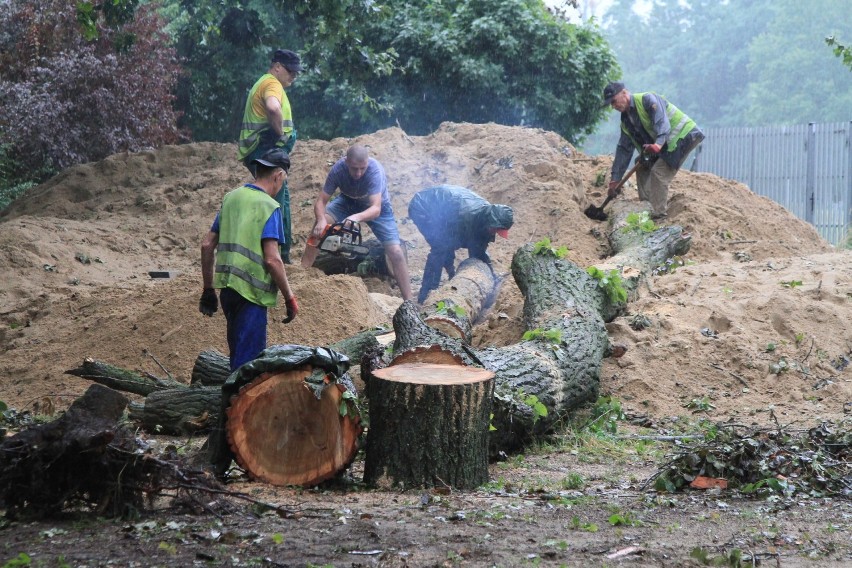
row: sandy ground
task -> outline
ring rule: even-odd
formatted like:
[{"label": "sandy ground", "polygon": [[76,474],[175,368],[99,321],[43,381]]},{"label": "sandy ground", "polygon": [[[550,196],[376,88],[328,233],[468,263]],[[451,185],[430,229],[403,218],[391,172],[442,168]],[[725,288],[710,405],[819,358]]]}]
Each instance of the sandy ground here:
[{"label": "sandy ground", "polygon": [[[85,390],[88,382],[63,374],[87,357],[162,375],[161,365],[180,380],[188,380],[197,353],[211,347],[226,353],[224,317],[205,318],[196,311],[200,285],[199,245],[225,193],[247,179],[231,145],[201,143],[109,158],[69,169],[28,193],[0,216],[0,345],[0,400],[23,411],[46,398],[59,410]],[[812,228],[766,198],[752,194],[741,184],[706,174],[679,173],[672,186],[669,221],[694,235],[686,265],[672,274],[653,277],[626,314],[609,325],[612,342],[628,345],[626,357],[605,361],[601,376],[602,392],[619,396],[631,411],[657,417],[685,414],[684,404],[707,396],[715,408],[712,418],[764,421],[769,407],[793,421],[839,418],[852,398],[852,381],[845,363],[852,354],[852,252],[831,248]],[[508,240],[498,239],[489,249],[497,271],[507,273],[516,247],[545,237],[570,248],[569,258],[584,268],[608,254],[601,225],[583,216],[584,207],[603,201],[604,189],[595,186],[596,176],[609,170],[610,158],[582,156],[558,135],[539,130],[488,125],[446,124],[430,136],[412,137],[395,128],[356,138],[385,165],[401,236],[406,242],[416,292],[428,247],[406,215],[408,202],[417,189],[444,182],[467,186],[492,201],[512,205],[516,221]],[[375,279],[326,275],[296,266],[287,267],[302,310],[294,323],[270,325],[270,343],[326,344],[388,321],[399,300],[398,291]],[[294,256],[298,259],[313,221],[311,205],[331,165],[353,140],[301,142],[294,153],[290,183],[294,216]],[[520,294],[509,276],[497,302],[477,328],[475,345],[507,345],[522,335]],[[651,328],[635,333],[627,323],[639,312],[652,320]],[[789,370],[774,375],[769,368],[785,359]],[[148,272],[171,271],[172,279],[152,279]],[[273,310],[273,322],[283,318],[283,307]],[[637,199],[635,188],[628,187],[624,198]]]},{"label": "sandy ground", "polygon": [[[820,502],[794,512],[748,502],[731,509],[717,497],[677,496],[668,503],[643,501],[636,482],[653,470],[650,462],[590,466],[575,454],[541,455],[491,468],[497,489],[423,501],[419,493],[317,493],[281,489],[272,499],[299,504],[306,513],[299,522],[192,519],[180,531],[162,521],[153,542],[143,542],[123,525],[80,529],[67,536],[44,537],[45,524],[0,531],[6,559],[29,549],[55,559],[64,539],[78,543],[102,533],[111,544],[80,547],[73,565],[134,565],[190,565],[209,552],[223,565],[244,565],[234,559],[250,556],[267,565],[397,566],[446,565],[611,565],[606,555],[637,543],[645,550],[631,565],[686,566],[692,545],[716,550],[747,545],[785,557],[785,565],[840,566],[851,559],[848,544],[837,547],[833,521],[849,530],[849,503]],[[248,179],[232,145],[200,143],[108,158],[67,170],[32,190],[0,215],[0,399],[13,408],[45,413],[66,408],[90,383],[64,373],[88,357],[161,376],[166,372],[187,383],[198,352],[212,347],[226,353],[224,317],[204,318],[196,308],[201,289],[199,247],[224,194]],[[739,183],[710,175],[680,172],[672,185],[669,223],[683,226],[693,237],[686,264],[671,274],[652,276],[626,314],[608,325],[611,340],[629,347],[624,358],[604,360],[600,392],[618,397],[631,415],[666,424],[679,417],[766,424],[774,414],[782,423],[806,426],[848,415],[852,401],[852,251],[833,249],[810,226]],[[498,272],[507,273],[516,248],[544,237],[570,248],[569,258],[584,268],[608,256],[602,225],[583,216],[585,206],[602,202],[606,191],[595,180],[609,169],[611,158],[582,155],[555,133],[515,127],[446,123],[430,136],[412,137],[395,128],[351,139],[299,142],[290,179],[297,263],[313,221],[312,204],[330,166],[353,141],[368,145],[387,170],[394,209],[408,253],[416,293],[428,249],[407,215],[407,203],[417,190],[443,182],[467,186],[492,201],[513,206],[516,220],[508,240],[498,239],[489,250]],[[282,325],[283,307],[272,310],[269,343],[327,344],[371,326],[386,324],[400,301],[398,291],[380,280],[326,275],[294,265],[287,269],[302,311],[292,324]],[[475,346],[514,344],[523,332],[521,294],[508,276],[494,306],[475,328]],[[558,504],[506,490],[505,483],[525,485],[540,477],[543,490],[558,489],[572,470],[588,480],[581,493],[594,500]],[[644,529],[608,526],[614,505],[645,519]],[[650,318],[651,328],[635,332],[628,323],[638,313]],[[237,534],[224,548],[215,531]],[[178,542],[178,557],[156,542]],[[151,279],[149,271],[169,271],[173,278]],[[622,199],[637,199],[635,187],[628,186]],[[582,528],[586,522],[602,528],[597,535]],[[287,535],[283,545],[272,537],[277,532]],[[816,564],[804,559],[817,550]]]}]

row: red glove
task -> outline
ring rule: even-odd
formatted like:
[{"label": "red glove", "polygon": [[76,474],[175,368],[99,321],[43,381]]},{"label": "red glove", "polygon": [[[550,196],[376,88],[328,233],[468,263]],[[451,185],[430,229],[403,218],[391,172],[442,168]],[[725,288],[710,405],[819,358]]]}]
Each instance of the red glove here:
[{"label": "red glove", "polygon": [[291,322],[296,316],[299,310],[297,300],[295,296],[293,296],[290,298],[285,300],[286,310],[287,316],[282,320],[284,324]]},{"label": "red glove", "polygon": [[655,144],[647,144],[643,145],[643,151],[649,154],[659,154],[662,148],[659,144],[653,143]]}]

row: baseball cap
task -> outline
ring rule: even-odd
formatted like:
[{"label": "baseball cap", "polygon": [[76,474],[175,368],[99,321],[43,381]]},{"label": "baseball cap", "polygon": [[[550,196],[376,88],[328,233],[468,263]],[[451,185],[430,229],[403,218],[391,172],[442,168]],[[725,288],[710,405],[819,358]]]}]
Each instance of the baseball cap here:
[{"label": "baseball cap", "polygon": [[299,72],[303,70],[303,69],[299,55],[292,51],[283,49],[277,49],[273,55],[272,59],[272,63],[279,63],[281,64],[290,71]]},{"label": "baseball cap", "polygon": [[285,150],[275,148],[269,151],[259,158],[256,158],[251,162],[260,164],[264,166],[275,168],[279,167],[288,172],[291,164],[289,155]]},{"label": "baseball cap", "polygon": [[614,97],[623,90],[625,89],[624,83],[620,82],[610,82],[604,89],[603,93],[604,99],[601,107],[607,106],[611,104]]}]

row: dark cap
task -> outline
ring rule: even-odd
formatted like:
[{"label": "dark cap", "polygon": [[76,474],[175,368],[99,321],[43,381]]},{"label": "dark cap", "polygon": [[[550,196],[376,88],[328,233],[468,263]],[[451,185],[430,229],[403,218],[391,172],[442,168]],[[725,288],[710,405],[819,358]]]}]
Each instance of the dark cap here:
[{"label": "dark cap", "polygon": [[290,71],[294,71],[299,72],[303,70],[301,64],[299,55],[289,50],[279,49],[273,54],[272,63],[279,63],[281,64]]},{"label": "dark cap", "polygon": [[275,168],[281,168],[288,172],[289,170],[291,162],[288,153],[282,149],[276,148],[268,151],[261,158],[255,158],[252,162],[268,167]]},{"label": "dark cap", "polygon": [[607,106],[611,104],[614,97],[619,93],[625,89],[624,83],[620,82],[610,82],[604,89],[603,93],[604,99],[601,107]]}]

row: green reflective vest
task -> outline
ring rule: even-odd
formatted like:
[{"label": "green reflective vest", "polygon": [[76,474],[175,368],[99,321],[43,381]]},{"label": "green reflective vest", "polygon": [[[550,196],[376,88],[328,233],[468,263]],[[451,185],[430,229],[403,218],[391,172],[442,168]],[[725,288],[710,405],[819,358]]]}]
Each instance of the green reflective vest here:
[{"label": "green reflective vest", "polygon": [[[238,159],[243,160],[257,148],[263,133],[272,130],[265,111],[266,103],[261,98],[260,89],[269,81],[278,81],[273,75],[266,73],[254,84],[247,97],[239,139],[238,154]],[[281,88],[282,98],[281,96],[282,131],[284,135],[281,140],[276,142],[276,146],[283,146],[288,138],[287,134],[293,131],[292,109],[285,91]]]},{"label": "green reflective vest", "polygon": [[[670,124],[670,130],[664,150],[668,152],[674,152],[679,141],[683,139],[686,135],[696,127],[696,123],[680,110],[671,103],[666,100],[666,111]],[[634,100],[634,104],[644,130],[651,135],[655,134],[653,123],[642,102],[643,96],[647,93],[637,93],[633,95]],[[630,133],[623,123],[621,129],[632,141],[637,150],[641,152],[643,147],[630,135]]]},{"label": "green reflective vest", "polygon": [[261,306],[272,307],[276,306],[278,289],[272,277],[264,267],[261,237],[266,222],[279,205],[274,199],[264,192],[248,186],[243,186],[230,192],[224,197],[220,215],[220,230],[215,269],[214,288],[232,288],[247,300]]}]

